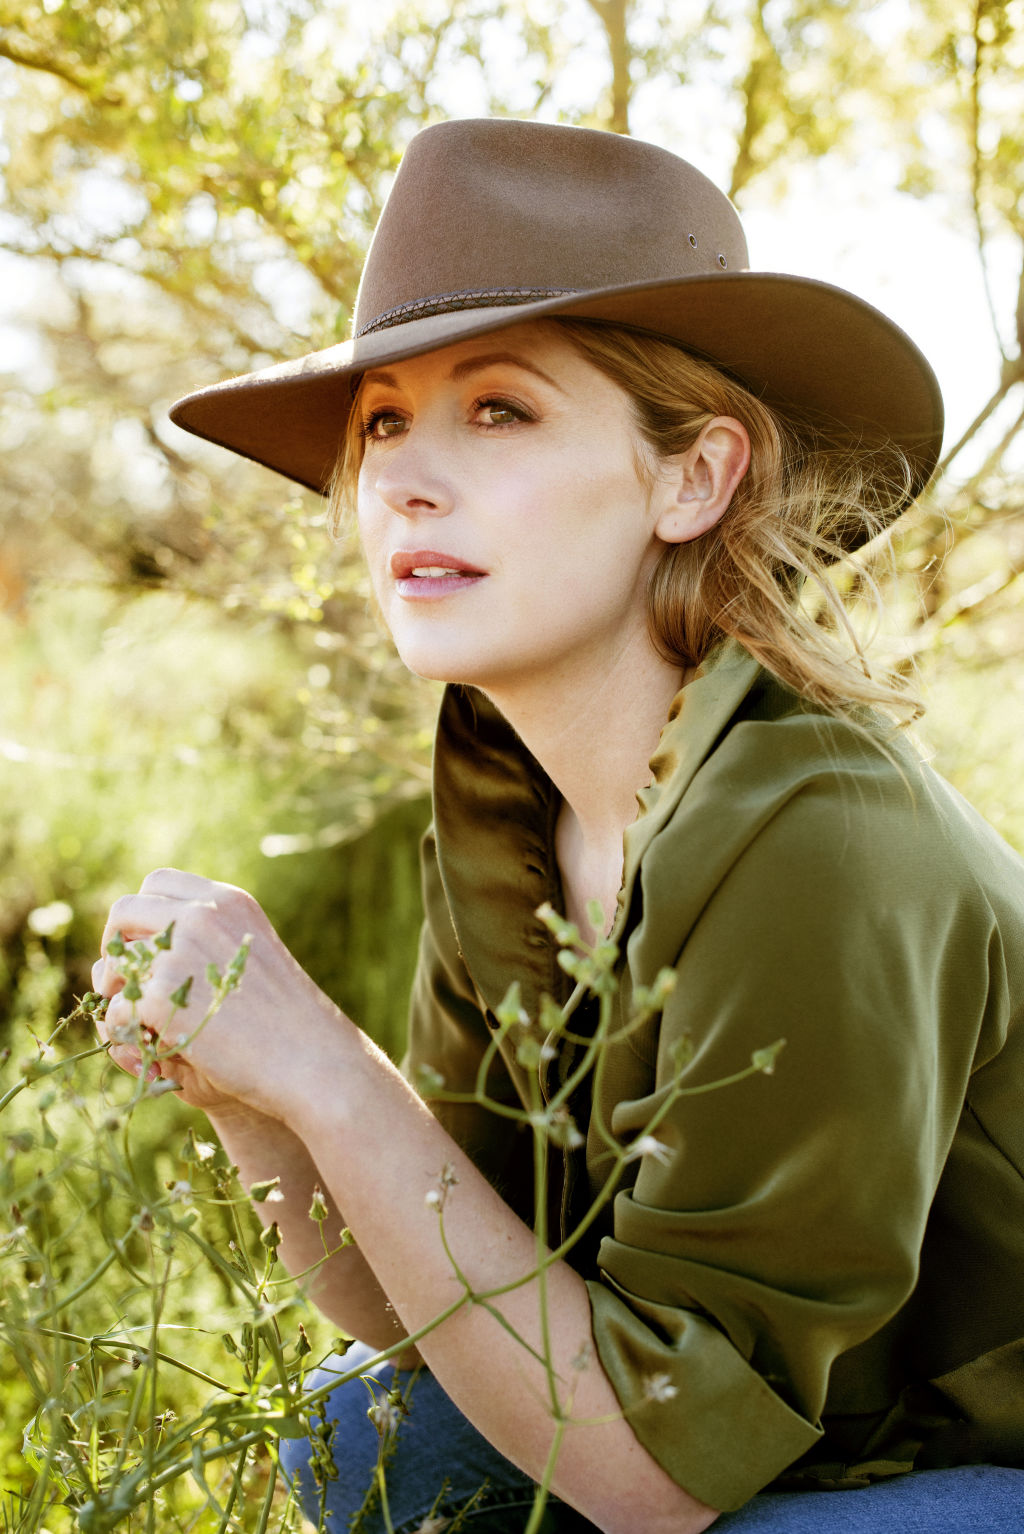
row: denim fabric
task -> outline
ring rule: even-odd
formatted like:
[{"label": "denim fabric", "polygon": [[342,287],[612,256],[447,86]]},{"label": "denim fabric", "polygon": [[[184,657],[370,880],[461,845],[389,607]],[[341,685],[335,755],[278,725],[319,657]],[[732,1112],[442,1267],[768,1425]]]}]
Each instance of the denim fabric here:
[{"label": "denim fabric", "polygon": [[[452,1518],[474,1498],[464,1525],[475,1534],[521,1534],[534,1500],[535,1485],[476,1432],[427,1372],[396,1371],[386,1365],[373,1370],[368,1378],[380,1382],[374,1393],[379,1401],[394,1387],[408,1392],[408,1411],[399,1420],[395,1450],[386,1466],[385,1481],[389,1512],[396,1534],[432,1533],[429,1517]],[[325,1403],[327,1421],[337,1424],[331,1445],[338,1478],[325,1481],[328,1534],[343,1534],[363,1505],[373,1480],[382,1438],[367,1413],[373,1402],[366,1386],[357,1378],[333,1391]],[[316,1525],[320,1516],[321,1496],[309,1466],[310,1444],[287,1439],[281,1443],[281,1461],[286,1474],[297,1479],[297,1490],[306,1516]],[[374,1356],[372,1349],[357,1344],[343,1358],[331,1360],[306,1381],[310,1389],[329,1383],[332,1372],[349,1372]],[[361,1534],[383,1534],[387,1528],[376,1500],[355,1526]],[[543,1534],[559,1534],[564,1525],[550,1521]],[[576,1526],[582,1530],[591,1527],[580,1520]]]},{"label": "denim fabric", "polygon": [[[533,1502],[534,1484],[481,1437],[425,1370],[414,1375],[384,1366],[371,1371],[376,1400],[383,1401],[394,1387],[408,1395],[408,1410],[399,1417],[385,1471],[388,1507],[395,1534],[458,1534],[522,1534]],[[738,1512],[723,1514],[713,1527],[722,1534],[1024,1534],[1024,1471],[994,1466],[972,1466],[955,1469],[922,1471],[881,1481],[857,1491],[758,1494]],[[335,1424],[331,1447],[337,1477],[324,1480],[324,1502],[309,1466],[310,1442],[285,1439],[280,1446],[283,1469],[294,1482],[306,1516],[316,1525],[325,1510],[324,1528],[331,1534],[344,1534],[353,1527],[361,1534],[385,1534],[386,1524],[376,1500],[360,1515],[373,1480],[382,1438],[367,1412],[374,1402],[366,1385],[357,1378],[333,1391],[324,1404],[326,1425]],[[542,1534],[586,1534],[594,1526],[554,1497],[547,1508]],[[357,1345],[342,1359],[333,1359],[306,1382],[313,1389],[369,1360],[373,1351]]]},{"label": "denim fabric", "polygon": [[916,1472],[883,1480],[859,1490],[793,1493],[761,1493],[737,1512],[722,1515],[713,1527],[722,1534],[1024,1534],[1024,1470],[986,1465]]}]

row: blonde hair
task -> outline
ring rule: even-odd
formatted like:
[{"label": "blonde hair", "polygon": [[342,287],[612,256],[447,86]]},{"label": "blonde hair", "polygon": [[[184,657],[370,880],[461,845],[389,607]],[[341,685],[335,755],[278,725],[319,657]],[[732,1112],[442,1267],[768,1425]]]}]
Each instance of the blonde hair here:
[{"label": "blonde hair", "polygon": [[[728,509],[713,529],[691,542],[667,546],[651,576],[647,596],[651,637],[661,656],[683,668],[699,665],[723,639],[731,636],[792,690],[831,714],[857,719],[865,707],[883,711],[902,725],[923,712],[907,681],[868,657],[850,619],[833,570],[851,544],[864,542],[883,528],[911,495],[911,466],[896,448],[859,443],[839,423],[817,422],[769,406],[715,366],[658,337],[599,322],[557,319],[549,321],[581,354],[629,395],[641,439],[651,451],[649,463],[638,453],[638,473],[652,482],[660,461],[685,452],[716,415],[739,419],[751,438],[751,461]],[[335,526],[353,500],[363,446],[361,423],[353,411],[330,490],[330,512]],[[857,591],[879,611],[881,599],[875,582],[862,576]]]}]

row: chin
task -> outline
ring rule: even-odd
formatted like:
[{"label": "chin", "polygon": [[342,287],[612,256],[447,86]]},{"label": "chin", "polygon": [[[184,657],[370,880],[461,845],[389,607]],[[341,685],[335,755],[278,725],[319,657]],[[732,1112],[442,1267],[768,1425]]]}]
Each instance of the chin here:
[{"label": "chin", "polygon": [[502,678],[508,676],[508,667],[497,661],[488,664],[478,655],[471,657],[438,652],[437,647],[412,646],[398,646],[400,657],[409,671],[423,680],[447,684],[472,686],[486,692],[491,685],[498,686]]},{"label": "chin", "polygon": [[458,657],[439,652],[437,647],[413,644],[396,644],[398,654],[403,663],[412,674],[424,680],[443,683],[475,685],[474,674],[476,669]]}]

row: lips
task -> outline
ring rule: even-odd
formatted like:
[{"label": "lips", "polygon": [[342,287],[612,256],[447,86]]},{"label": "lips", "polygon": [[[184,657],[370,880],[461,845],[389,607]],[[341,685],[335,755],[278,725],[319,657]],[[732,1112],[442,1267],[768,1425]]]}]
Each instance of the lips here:
[{"label": "lips", "polygon": [[487,572],[453,555],[433,550],[400,550],[393,553],[390,560],[390,567],[393,578],[400,581],[412,579],[434,580],[467,577],[481,577]]}]

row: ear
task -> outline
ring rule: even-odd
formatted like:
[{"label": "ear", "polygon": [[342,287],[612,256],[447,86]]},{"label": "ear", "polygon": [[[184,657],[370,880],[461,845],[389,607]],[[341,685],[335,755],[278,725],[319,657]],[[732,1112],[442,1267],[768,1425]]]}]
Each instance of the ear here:
[{"label": "ear", "polygon": [[727,509],[750,461],[750,441],[745,427],[735,418],[720,416],[708,421],[690,450],[664,462],[663,468],[665,493],[655,526],[656,535],[667,543],[682,543],[696,539],[716,524]]}]

